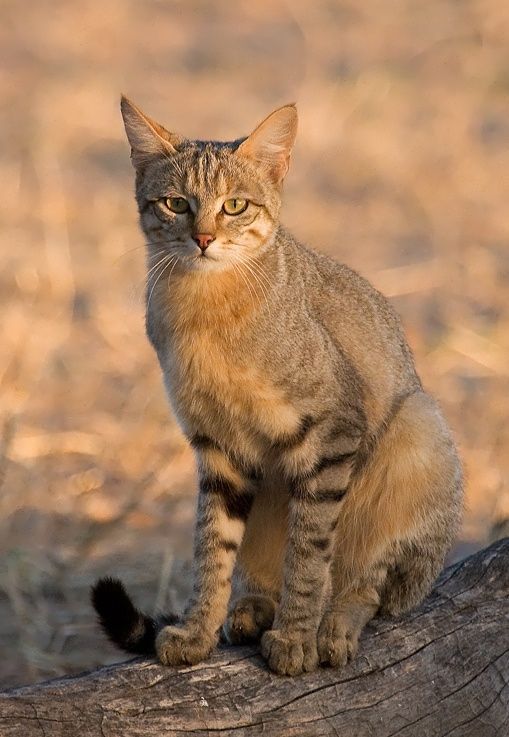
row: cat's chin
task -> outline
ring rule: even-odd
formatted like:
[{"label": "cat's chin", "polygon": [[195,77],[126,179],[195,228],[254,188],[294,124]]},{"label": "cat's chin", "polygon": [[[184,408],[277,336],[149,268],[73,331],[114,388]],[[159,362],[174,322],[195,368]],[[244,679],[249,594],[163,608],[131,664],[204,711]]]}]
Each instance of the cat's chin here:
[{"label": "cat's chin", "polygon": [[212,256],[205,255],[191,258],[192,259],[186,259],[184,266],[186,270],[197,273],[202,273],[224,271],[231,267],[230,263],[226,259],[216,258]]}]

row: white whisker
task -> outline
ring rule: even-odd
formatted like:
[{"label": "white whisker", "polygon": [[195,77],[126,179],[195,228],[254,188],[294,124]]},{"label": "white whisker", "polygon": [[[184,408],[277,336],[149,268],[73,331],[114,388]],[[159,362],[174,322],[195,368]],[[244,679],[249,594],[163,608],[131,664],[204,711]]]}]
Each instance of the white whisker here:
[{"label": "white whisker", "polygon": [[266,285],[269,290],[271,289],[273,284],[266,272],[261,263],[252,257],[247,254],[242,254],[244,258],[246,258],[259,275],[264,281]]},{"label": "white whisker", "polygon": [[147,281],[149,277],[152,272],[156,270],[158,266],[159,266],[167,260],[173,257],[169,254],[166,254],[154,265],[147,271],[146,277]]},{"label": "white whisker", "polygon": [[152,295],[157,284],[168,267],[172,264],[174,259],[177,260],[179,256],[173,255],[170,260],[166,262],[157,277],[150,291],[147,301],[147,311],[149,307]]},{"label": "white whisker", "polygon": [[232,262],[233,267],[235,272],[236,273],[241,277],[249,292],[252,301],[254,301],[254,295],[246,275],[243,273],[239,265]]},{"label": "white whisker", "polygon": [[237,254],[238,259],[251,274],[256,283],[259,287],[263,295],[265,302],[269,305],[269,290],[271,286],[265,274],[263,276],[265,283],[262,279],[262,275],[255,269],[255,263],[244,254]]},{"label": "white whisker", "polygon": [[173,263],[172,268],[171,266],[170,272],[168,276],[167,282],[168,290],[169,288],[170,280],[175,267],[178,262],[178,256]]},{"label": "white whisker", "polygon": [[133,248],[129,249],[118,256],[113,262],[113,264],[117,264],[118,261],[122,258],[140,249],[145,247],[144,243],[141,244]]},{"label": "white whisker", "polygon": [[[244,268],[248,270],[252,277],[256,286],[257,286],[261,292],[265,302],[267,302],[267,294],[265,289],[262,283],[258,278],[255,272],[250,268],[249,264],[245,261],[241,261]],[[259,293],[258,295],[259,304],[261,304]]]}]

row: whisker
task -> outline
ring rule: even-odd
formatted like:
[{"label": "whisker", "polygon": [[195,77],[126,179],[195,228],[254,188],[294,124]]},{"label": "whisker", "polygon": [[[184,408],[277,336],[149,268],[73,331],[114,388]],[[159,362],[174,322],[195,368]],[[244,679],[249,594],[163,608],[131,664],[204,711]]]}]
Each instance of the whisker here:
[{"label": "whisker", "polygon": [[170,270],[170,272],[168,276],[167,283],[167,284],[169,290],[170,280],[175,267],[178,262],[178,258],[175,258],[175,260]]},{"label": "whisker", "polygon": [[259,274],[255,270],[247,257],[243,253],[238,255],[239,260],[244,266],[251,274],[253,278],[258,285],[263,295],[265,301],[267,304],[269,300],[268,289],[264,284]]},{"label": "whisker", "polygon": [[[166,240],[150,241],[146,241],[124,252],[117,257],[113,262],[114,265],[122,258],[140,249],[150,247],[148,246],[167,245],[171,245],[172,241],[165,239]],[[164,253],[164,249],[160,249],[155,255],[161,254]],[[153,255],[155,254],[149,254],[149,255]]]},{"label": "whisker", "polygon": [[173,260],[177,261],[178,257],[175,255],[171,257],[171,260],[166,262],[157,277],[150,291],[147,301],[147,311],[149,307],[152,295],[157,284],[166,270],[173,262]]},{"label": "whisker", "polygon": [[131,249],[129,249],[118,256],[113,262],[114,265],[116,265],[120,259],[140,249],[145,247],[145,243],[143,243]]},{"label": "whisker", "polygon": [[266,303],[269,313],[272,313],[273,301],[271,298],[274,288],[274,283],[268,276],[261,265],[255,260],[244,254],[243,255],[249,263],[250,266],[255,272],[259,278],[261,284],[263,283],[265,287],[265,293]]},{"label": "whisker", "polygon": [[[261,283],[257,278],[254,272],[250,269],[246,261],[241,261],[242,266],[250,273],[255,285],[259,288],[265,301],[266,301],[266,294]],[[258,301],[261,305],[260,295],[257,291]]]},{"label": "whisker", "polygon": [[[247,269],[255,283],[258,288],[257,293],[260,307],[264,302],[265,306],[269,304],[268,299],[268,294],[266,289],[261,281],[257,275],[245,260],[243,263],[244,268]],[[260,298],[260,291],[262,296]]]},{"label": "whisker", "polygon": [[255,270],[260,278],[264,280],[267,289],[271,290],[273,286],[273,283],[268,276],[266,272],[260,263],[253,257],[243,252],[243,247],[239,244],[230,241],[230,245],[238,248],[241,250],[236,255],[238,259],[243,261],[244,263],[248,262]]},{"label": "whisker", "polygon": [[[266,302],[267,300],[267,295],[260,280],[257,277],[253,270],[248,267],[246,254],[238,253],[236,255],[236,261],[247,267],[250,271],[251,275],[259,286],[262,292]],[[256,292],[258,299],[258,304],[261,305],[261,301],[258,292]],[[229,242],[234,246],[239,244]],[[230,262],[232,265],[236,262],[232,260]]]},{"label": "whisker", "polygon": [[144,242],[144,244],[147,248],[149,246],[164,245],[171,244],[171,239],[167,238],[165,239],[157,240],[153,241],[149,240]]},{"label": "whisker", "polygon": [[[171,256],[169,253],[168,255],[164,249],[157,254],[153,254],[156,258],[161,255],[161,252],[165,254],[158,262],[149,269],[145,275],[144,285],[147,285],[151,273],[157,269],[157,267],[164,263],[167,258],[168,260]],[[134,294],[136,295],[136,299],[141,298],[142,294],[142,286],[135,288]]]},{"label": "whisker", "polygon": [[235,262],[231,262],[233,266],[235,273],[236,273],[241,277],[249,292],[252,301],[254,301],[254,295],[246,275],[243,273],[239,265],[234,263]]},{"label": "whisker", "polygon": [[260,277],[264,279],[265,282],[268,289],[272,289],[273,283],[267,273],[260,262],[253,257],[246,254],[242,254],[249,262],[252,266],[256,270]]},{"label": "whisker", "polygon": [[159,261],[148,270],[146,274],[146,279],[147,281],[151,273],[157,269],[157,267],[169,259],[172,258],[172,254],[166,254],[166,255],[162,257]]},{"label": "whisker", "polygon": [[168,253],[168,250],[165,248],[161,248],[156,251],[152,252],[150,252],[147,254],[147,258],[153,258],[159,254]]},{"label": "whisker", "polygon": [[[147,272],[145,280],[145,292],[147,291],[154,278],[157,279],[161,275],[165,268],[167,264],[171,261],[171,257],[168,255],[159,260],[158,263]],[[156,272],[159,267],[161,273],[157,274]]]},{"label": "whisker", "polygon": [[259,277],[260,283],[264,284],[266,289],[265,293],[266,303],[270,313],[272,309],[272,301],[269,296],[273,293],[273,282],[269,278],[263,268],[258,262],[253,259],[246,256],[247,259],[251,267]]},{"label": "whisker", "polygon": [[268,297],[271,287],[271,285],[257,269],[254,263],[246,261],[246,267],[250,269],[257,277],[259,281],[260,285],[264,285],[264,291],[268,299]]},{"label": "whisker", "polygon": [[167,249],[160,249],[156,252],[155,252],[148,254],[147,259],[149,262],[163,255],[172,255],[168,253]]}]

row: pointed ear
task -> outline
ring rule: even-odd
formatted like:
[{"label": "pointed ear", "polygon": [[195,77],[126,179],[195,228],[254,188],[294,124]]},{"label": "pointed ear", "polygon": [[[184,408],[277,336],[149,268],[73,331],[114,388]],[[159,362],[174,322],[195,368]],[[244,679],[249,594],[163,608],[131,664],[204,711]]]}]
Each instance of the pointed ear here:
[{"label": "pointed ear", "polygon": [[298,117],[295,104],[288,104],[276,110],[263,120],[244,142],[237,149],[237,154],[251,159],[265,168],[275,184],[281,184],[288,170],[291,151],[296,138]]},{"label": "pointed ear", "polygon": [[169,132],[162,126],[147,116],[135,105],[129,99],[122,95],[121,100],[121,110],[128,140],[131,146],[131,159],[134,166],[137,170],[157,156],[168,156],[175,153],[175,147],[185,139]]}]

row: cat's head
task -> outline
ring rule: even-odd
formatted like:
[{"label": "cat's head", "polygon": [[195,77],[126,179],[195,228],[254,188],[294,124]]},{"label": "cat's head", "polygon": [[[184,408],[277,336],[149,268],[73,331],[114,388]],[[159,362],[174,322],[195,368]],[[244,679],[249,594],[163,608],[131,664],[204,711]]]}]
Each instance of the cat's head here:
[{"label": "cat's head", "polygon": [[281,186],[288,169],[290,155],[297,129],[297,113],[294,105],[287,105],[276,110],[263,120],[248,137],[228,143],[193,141],[168,131],[147,116],[124,96],[121,106],[127,136],[131,146],[131,158],[136,171],[136,192],[142,227],[147,237],[150,251],[155,256],[172,255],[183,269],[213,270],[229,268],[233,264],[247,261],[263,251],[271,243],[278,221],[281,202]]}]

